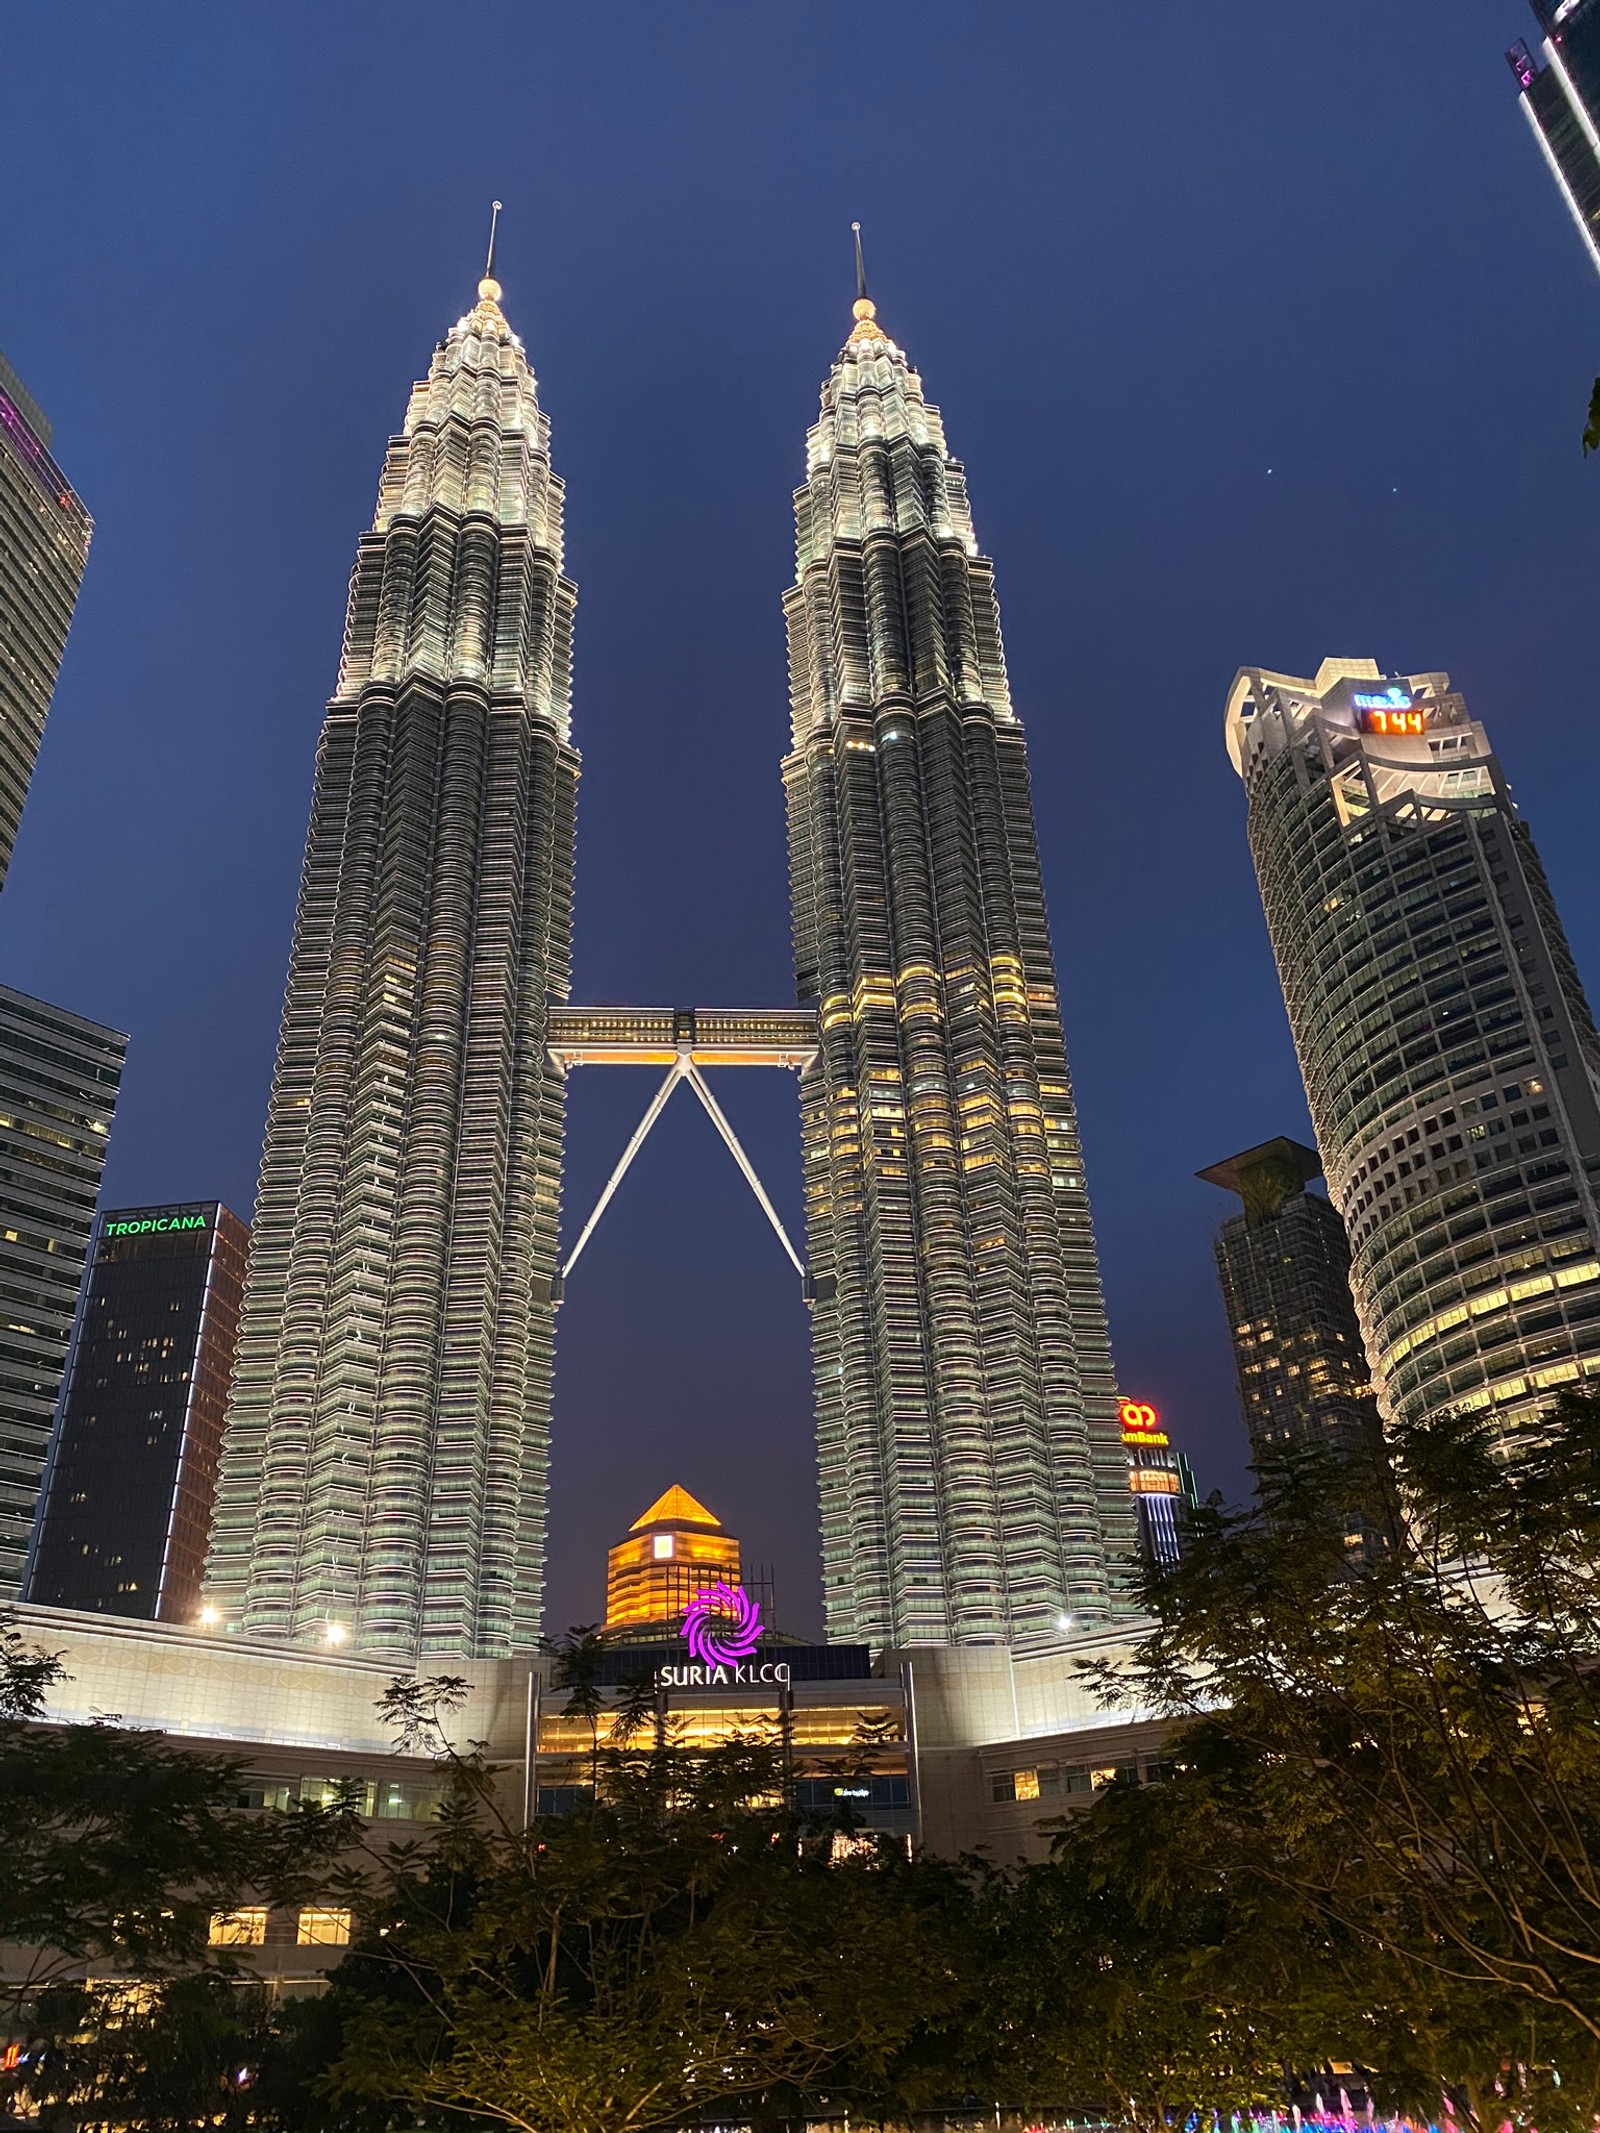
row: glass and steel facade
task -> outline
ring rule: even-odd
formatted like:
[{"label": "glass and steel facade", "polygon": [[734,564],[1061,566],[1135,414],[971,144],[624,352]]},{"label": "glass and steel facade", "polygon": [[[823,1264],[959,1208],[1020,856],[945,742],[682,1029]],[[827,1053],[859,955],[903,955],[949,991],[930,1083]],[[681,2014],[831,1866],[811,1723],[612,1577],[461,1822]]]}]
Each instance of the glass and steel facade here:
[{"label": "glass and steel facade", "polygon": [[1381,1441],[1381,1427],[1350,1284],[1350,1250],[1342,1219],[1329,1201],[1304,1189],[1323,1169],[1316,1151],[1282,1136],[1205,1169],[1197,1175],[1239,1195],[1244,1211],[1223,1223],[1214,1247],[1233,1349],[1242,1414],[1256,1457],[1270,1459],[1299,1447],[1320,1446],[1348,1459],[1369,1456]]},{"label": "glass and steel facade", "polygon": [[881,1645],[1020,1643],[1107,1621],[1120,1605],[1135,1524],[1042,887],[1024,737],[1008,692],[991,564],[976,545],[963,475],[915,371],[862,297],[855,326],[826,383],[797,501],[797,580],[786,597],[794,735],[785,765],[798,997],[818,1004],[820,1050],[800,1082],[820,1459],[825,1615],[829,1637]]},{"label": "glass and steel facade", "polygon": [[563,1080],[548,1051],[548,1008],[568,991],[576,756],[568,738],[573,587],[562,573],[562,493],[530,364],[486,277],[477,303],[443,339],[387,454],[373,529],[361,541],[351,585],[342,669],[322,735],[205,1595],[230,1631],[403,1655],[499,1655],[536,1642],[541,1613]]},{"label": "glass and steel facade", "polygon": [[0,986],[0,1295],[4,1300],[4,1326],[0,1330],[0,1599],[19,1595],[94,1222],[108,1142],[128,1040],[124,1034]]},{"label": "glass and steel facade", "polygon": [[763,1744],[777,1752],[788,1798],[803,1820],[817,1828],[839,1823],[909,1839],[916,1830],[916,1750],[908,1720],[904,1679],[797,1680],[784,1690],[739,1688],[658,1691],[655,1722],[635,1731],[619,1725],[619,1708],[604,1708],[595,1723],[562,1711],[559,1690],[542,1697],[537,1726],[537,1811],[542,1814],[570,1813],[593,1802],[596,1751],[627,1746],[636,1752],[658,1744],[682,1751],[710,1750],[736,1741]]},{"label": "glass and steel facade", "polygon": [[26,1596],[33,1604],[179,1623],[197,1620],[227,1401],[234,1366],[249,1230],[221,1202],[110,1210],[101,1219],[32,1548]]},{"label": "glass and steel facade", "polygon": [[1520,103],[1552,174],[1587,247],[1592,264],[1600,271],[1600,0],[1532,0],[1544,36],[1537,56],[1520,40],[1506,55],[1521,92]]},{"label": "glass and steel facade", "polygon": [[1246,787],[1251,848],[1330,1195],[1349,1235],[1351,1285],[1381,1413],[1388,1422],[1454,1407],[1509,1416],[1538,1408],[1562,1385],[1600,1371],[1600,1043],[1539,859],[1484,732],[1444,673],[1386,677],[1370,660],[1327,660],[1311,681],[1249,668],[1238,675],[1226,704],[1227,747]]},{"label": "glass and steel facade", "polygon": [[90,518],[50,455],[52,428],[5,358],[0,355],[0,885],[8,870],[87,556],[92,529]]}]

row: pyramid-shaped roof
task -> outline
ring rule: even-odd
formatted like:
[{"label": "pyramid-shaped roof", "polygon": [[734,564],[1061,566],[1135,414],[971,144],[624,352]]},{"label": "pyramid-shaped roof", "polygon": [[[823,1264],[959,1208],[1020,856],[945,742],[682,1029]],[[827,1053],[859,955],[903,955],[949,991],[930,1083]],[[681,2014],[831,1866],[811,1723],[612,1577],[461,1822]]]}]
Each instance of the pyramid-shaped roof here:
[{"label": "pyramid-shaped roof", "polygon": [[690,1524],[721,1530],[721,1522],[681,1486],[675,1484],[664,1493],[634,1522],[630,1530],[636,1532],[657,1524]]}]

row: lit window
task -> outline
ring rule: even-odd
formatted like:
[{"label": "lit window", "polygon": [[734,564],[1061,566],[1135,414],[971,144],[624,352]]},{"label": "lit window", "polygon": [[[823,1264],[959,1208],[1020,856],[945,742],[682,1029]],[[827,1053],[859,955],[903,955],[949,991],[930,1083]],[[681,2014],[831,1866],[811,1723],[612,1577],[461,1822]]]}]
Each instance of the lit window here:
[{"label": "lit window", "polygon": [[296,1940],[298,1946],[346,1946],[351,1936],[351,1913],[349,1909],[307,1908],[299,1912]]},{"label": "lit window", "polygon": [[1014,1772],[1014,1798],[1019,1801],[1037,1800],[1040,1796],[1040,1784],[1037,1769],[1024,1769]]},{"label": "lit window", "polygon": [[211,1916],[208,1942],[213,1946],[262,1946],[265,1942],[268,1910],[265,1906],[245,1908]]},{"label": "lit window", "polygon": [[656,1534],[653,1541],[654,1559],[659,1560],[672,1559],[674,1551],[674,1536],[670,1534]]}]

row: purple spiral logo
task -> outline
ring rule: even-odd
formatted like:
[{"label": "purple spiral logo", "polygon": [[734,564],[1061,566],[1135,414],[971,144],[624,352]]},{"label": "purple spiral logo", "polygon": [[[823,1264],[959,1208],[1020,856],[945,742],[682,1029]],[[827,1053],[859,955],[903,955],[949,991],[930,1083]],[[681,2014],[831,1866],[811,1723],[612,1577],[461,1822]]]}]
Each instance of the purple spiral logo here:
[{"label": "purple spiral logo", "polygon": [[749,1658],[756,1649],[761,1633],[759,1605],[744,1591],[721,1581],[694,1593],[685,1612],[682,1633],[693,1658],[708,1666],[731,1666]]}]

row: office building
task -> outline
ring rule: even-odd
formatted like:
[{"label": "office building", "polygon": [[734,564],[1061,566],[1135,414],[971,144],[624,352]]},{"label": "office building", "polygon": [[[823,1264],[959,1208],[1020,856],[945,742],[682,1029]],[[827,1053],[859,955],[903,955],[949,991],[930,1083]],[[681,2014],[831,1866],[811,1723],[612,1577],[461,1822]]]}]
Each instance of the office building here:
[{"label": "office building", "polygon": [[1135,1502],[1140,1553],[1148,1565],[1171,1567],[1181,1559],[1185,1544],[1185,1516],[1198,1500],[1192,1471],[1184,1454],[1174,1450],[1157,1410],[1150,1403],[1124,1397],[1119,1404],[1119,1420],[1127,1463],[1129,1488]]},{"label": "office building", "polygon": [[90,517],[50,455],[52,427],[5,358],[0,355],[0,886],[8,871],[23,806],[27,796],[86,561],[92,529]]},{"label": "office building", "polygon": [[1453,1408],[1509,1417],[1537,1410],[1561,1387],[1600,1370],[1600,1041],[1535,848],[1486,735],[1444,673],[1386,676],[1369,660],[1326,660],[1313,680],[1246,668],[1230,689],[1226,710],[1227,747],[1246,788],[1251,849],[1330,1197],[1349,1235],[1351,1288],[1381,1413],[1388,1424]]},{"label": "office building", "polygon": [[800,1082],[821,1484],[825,1617],[830,1637],[879,1645],[1019,1643],[1056,1634],[1060,1619],[1106,1624],[1121,1605],[1135,1526],[1039,864],[1024,735],[1007,686],[992,568],[975,539],[964,475],[905,352],[884,332],[859,274],[854,327],[826,382],[797,501],[797,579],[786,597],[794,735],[785,764],[798,996],[818,1003],[821,1046]]},{"label": "office building", "polygon": [[1506,55],[1521,92],[1520,103],[1550,170],[1588,250],[1591,263],[1600,271],[1600,0],[1532,0],[1543,35],[1537,55],[1521,40]]},{"label": "office building", "polygon": [[737,1588],[741,1582],[740,1542],[725,1532],[717,1518],[680,1486],[674,1485],[633,1522],[626,1539],[608,1550],[605,1625],[607,1632],[635,1634],[644,1627],[664,1627],[681,1618],[695,1591],[718,1582]]},{"label": "office building", "polygon": [[1343,1221],[1328,1200],[1305,1189],[1323,1170],[1316,1150],[1281,1136],[1198,1172],[1199,1177],[1239,1196],[1243,1211],[1224,1222],[1214,1246],[1235,1361],[1241,1408],[1255,1457],[1270,1460],[1298,1447],[1321,1446],[1345,1458],[1369,1457],[1381,1440],[1381,1427],[1350,1285],[1350,1251]]},{"label": "office building", "polygon": [[0,1345],[0,1600],[19,1595],[87,1256],[127,1044],[126,1035],[0,985],[0,1292],[6,1300],[6,1326]]},{"label": "office building", "polygon": [[249,1234],[241,1220],[219,1202],[109,1211],[101,1219],[32,1547],[26,1597],[38,1605],[172,1622],[196,1622],[237,1336]]},{"label": "office building", "polygon": [[491,254],[476,303],[443,338],[387,452],[372,530],[361,538],[351,585],[342,666],[323,730],[255,1217],[236,1373],[207,1576],[207,1600],[233,1635],[337,1643],[398,1658],[505,1654],[540,1633],[563,1082],[547,1051],[549,1006],[568,990],[576,755],[568,736],[573,587],[562,574],[562,493],[528,356],[502,310]]}]

